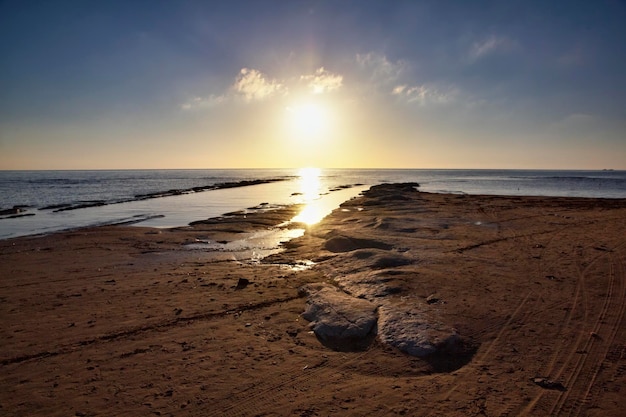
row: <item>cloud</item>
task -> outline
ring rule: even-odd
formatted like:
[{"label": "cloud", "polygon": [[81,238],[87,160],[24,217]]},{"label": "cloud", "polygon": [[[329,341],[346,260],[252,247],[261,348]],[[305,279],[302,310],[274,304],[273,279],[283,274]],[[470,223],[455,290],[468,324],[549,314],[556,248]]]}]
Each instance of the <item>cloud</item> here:
[{"label": "cloud", "polygon": [[509,50],[514,46],[514,42],[508,38],[499,36],[492,35],[481,41],[474,42],[471,47],[469,52],[469,56],[470,60],[475,61],[487,55],[494,53],[498,51],[505,51]]},{"label": "cloud", "polygon": [[226,97],[223,95],[218,96],[213,94],[207,97],[194,97],[187,102],[182,104],[180,107],[183,110],[193,110],[209,108],[217,106],[221,104],[226,101]]},{"label": "cloud", "polygon": [[446,104],[455,101],[459,91],[456,88],[450,87],[444,89],[438,88],[432,85],[423,84],[423,85],[410,86],[406,85],[399,85],[393,88],[391,94],[403,98],[409,103],[419,103],[420,105],[435,104]]},{"label": "cloud", "polygon": [[416,83],[411,66],[408,61],[402,59],[395,61],[391,61],[384,55],[375,52],[371,52],[366,54],[357,54],[356,61],[359,66],[369,77],[369,82],[382,92],[392,95],[407,103],[417,103],[421,105],[440,104],[445,104],[457,101],[459,94],[459,90],[453,86],[446,86],[436,82],[420,83]]},{"label": "cloud", "polygon": [[302,81],[304,81],[312,94],[319,94],[333,91],[343,87],[343,76],[329,72],[325,68],[321,67],[312,74],[303,75],[298,78],[292,78],[287,81],[282,80],[270,79],[264,74],[258,70],[249,68],[242,68],[237,76],[235,81],[228,90],[221,94],[212,94],[206,97],[196,96],[180,105],[180,109],[187,111],[211,108],[221,105],[242,96],[245,102],[261,101],[280,94],[286,94],[292,89],[302,88]]},{"label": "cloud", "polygon": [[263,100],[277,93],[286,91],[286,87],[275,80],[269,80],[259,71],[254,69],[242,68],[233,86],[234,90],[243,96],[246,101],[250,101]]},{"label": "cloud", "polygon": [[365,54],[357,54],[356,59],[359,66],[364,70],[368,72],[373,80],[379,83],[388,83],[397,80],[407,67],[407,63],[403,60],[399,60],[395,62],[389,61],[386,56],[373,52]]},{"label": "cloud", "polygon": [[343,84],[343,76],[341,75],[333,74],[327,71],[321,66],[313,75],[302,75],[300,79],[308,82],[308,86],[314,94],[319,94],[336,90],[340,88]]}]

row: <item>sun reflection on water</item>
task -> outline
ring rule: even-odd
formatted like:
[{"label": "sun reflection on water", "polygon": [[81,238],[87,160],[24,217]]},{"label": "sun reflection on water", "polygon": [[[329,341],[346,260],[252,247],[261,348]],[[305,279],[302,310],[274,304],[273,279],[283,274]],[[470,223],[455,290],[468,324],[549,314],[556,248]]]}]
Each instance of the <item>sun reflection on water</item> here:
[{"label": "sun reflection on water", "polygon": [[302,202],[305,206],[299,214],[292,219],[292,222],[299,222],[308,225],[312,225],[317,223],[327,214],[322,205],[315,203],[320,199],[321,185],[320,179],[321,171],[319,168],[303,168],[298,171],[300,186],[300,191],[302,198]]}]

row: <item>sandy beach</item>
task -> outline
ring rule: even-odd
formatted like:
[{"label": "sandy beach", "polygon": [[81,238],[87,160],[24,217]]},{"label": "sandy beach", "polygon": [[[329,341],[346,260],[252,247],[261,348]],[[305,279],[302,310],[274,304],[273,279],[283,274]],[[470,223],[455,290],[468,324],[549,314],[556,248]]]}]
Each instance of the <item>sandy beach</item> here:
[{"label": "sandy beach", "polygon": [[[200,222],[189,227],[170,229],[112,226],[0,241],[0,414],[8,416],[115,416],[126,415],[195,416],[327,416],[403,415],[410,416],[619,416],[626,406],[626,200],[433,194],[417,192],[411,185],[380,185],[343,205],[300,237],[286,243],[283,251],[256,263],[234,261],[224,254],[188,249],[197,240],[227,243],[253,232],[277,227],[297,214],[297,206]],[[323,327],[324,320],[345,320],[347,328]]]}]

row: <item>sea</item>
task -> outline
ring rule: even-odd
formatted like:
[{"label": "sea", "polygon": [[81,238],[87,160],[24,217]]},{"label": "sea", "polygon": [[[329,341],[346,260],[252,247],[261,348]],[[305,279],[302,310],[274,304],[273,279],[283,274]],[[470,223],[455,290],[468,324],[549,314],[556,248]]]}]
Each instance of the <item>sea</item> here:
[{"label": "sea", "polygon": [[185,226],[194,221],[215,217],[238,211],[265,209],[287,204],[302,204],[304,208],[300,218],[294,220],[313,224],[342,203],[354,197],[371,186],[382,183],[407,182],[419,183],[419,191],[440,193],[535,196],[557,196],[603,198],[626,198],[626,171],[488,170],[378,169],[327,169],[305,168],[298,169],[114,170],[70,171],[0,171],[0,239],[43,234],[89,226],[112,224],[124,224],[162,228]]}]

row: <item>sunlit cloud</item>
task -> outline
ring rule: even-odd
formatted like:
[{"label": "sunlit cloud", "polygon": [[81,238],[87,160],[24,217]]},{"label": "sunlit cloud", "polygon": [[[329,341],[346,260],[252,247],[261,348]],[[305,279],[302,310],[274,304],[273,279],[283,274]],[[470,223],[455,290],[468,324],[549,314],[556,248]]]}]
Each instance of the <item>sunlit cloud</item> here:
[{"label": "sunlit cloud", "polygon": [[492,35],[485,39],[473,43],[469,51],[469,56],[470,60],[474,61],[498,51],[508,51],[514,46],[514,42],[508,38],[500,36]]},{"label": "sunlit cloud", "polygon": [[381,83],[387,83],[392,82],[398,79],[401,73],[405,71],[407,65],[405,61],[401,60],[394,62],[388,60],[386,56],[373,52],[365,54],[357,54],[356,59],[358,65],[364,70],[369,73],[372,80]]},{"label": "sunlit cloud", "polygon": [[319,94],[336,90],[340,88],[343,84],[343,76],[341,75],[330,73],[321,66],[314,74],[301,76],[301,80],[306,81],[309,87],[314,94]]},{"label": "sunlit cloud", "polygon": [[405,100],[409,103],[419,103],[420,105],[435,104],[446,104],[455,101],[459,91],[455,87],[450,87],[443,89],[430,85],[425,84],[416,86],[402,85],[398,85],[391,90],[392,95],[397,96]]},{"label": "sunlit cloud", "polygon": [[207,97],[194,97],[180,106],[181,110],[196,110],[210,108],[217,106],[221,104],[227,100],[226,96],[222,95],[213,95],[213,94]]},{"label": "sunlit cloud", "polygon": [[337,90],[343,86],[343,75],[328,72],[324,67],[320,67],[312,74],[302,75],[298,78],[292,78],[286,81],[274,79],[256,69],[242,68],[237,76],[235,81],[228,90],[221,94],[212,94],[206,97],[196,96],[180,105],[181,110],[196,110],[212,108],[221,105],[239,97],[243,98],[245,102],[251,102],[265,100],[301,88],[304,83],[311,93],[316,94],[331,92]]},{"label": "sunlit cloud", "polygon": [[278,93],[287,91],[285,86],[281,83],[275,80],[269,80],[259,71],[254,69],[242,68],[233,87],[236,92],[244,97],[245,101],[250,101],[263,100]]}]

